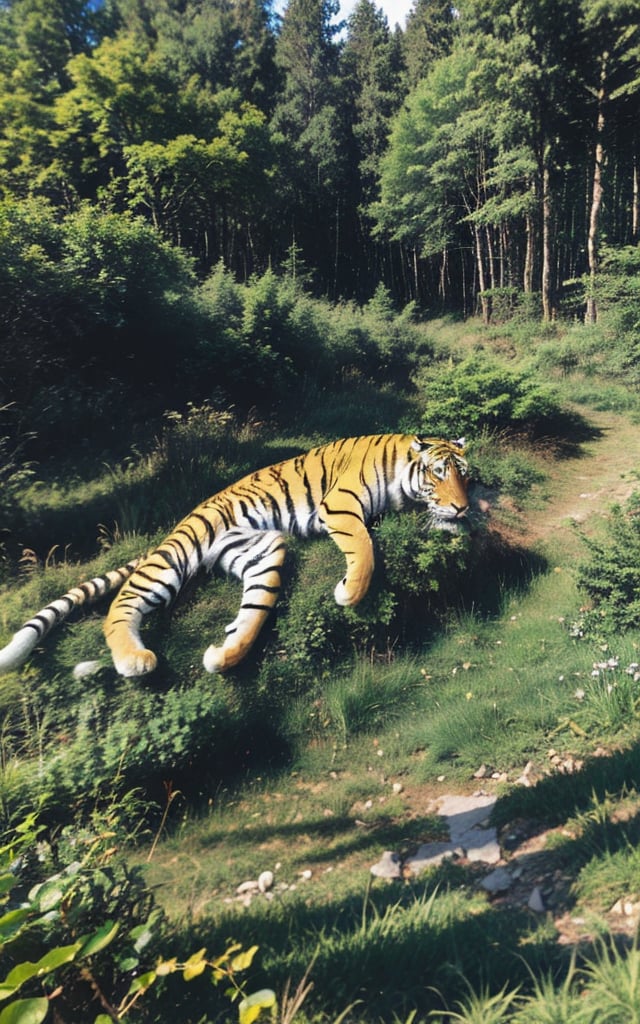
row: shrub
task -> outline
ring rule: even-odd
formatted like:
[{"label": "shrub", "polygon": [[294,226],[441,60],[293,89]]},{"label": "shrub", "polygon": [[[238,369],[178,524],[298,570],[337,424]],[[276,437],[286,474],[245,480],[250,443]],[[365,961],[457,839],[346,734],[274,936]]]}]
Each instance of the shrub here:
[{"label": "shrub", "polygon": [[251,965],[257,946],[243,951],[239,943],[227,943],[226,952],[211,961],[203,948],[181,961],[166,956],[167,940],[171,938],[163,912],[155,905],[153,893],[145,884],[141,867],[130,867],[119,852],[119,842],[132,838],[122,829],[121,814],[124,804],[115,802],[94,813],[89,823],[64,827],[56,836],[48,835],[32,812],[0,845],[0,918],[0,968],[5,979],[0,987],[0,1001],[6,1004],[0,1014],[3,1021],[25,1024],[41,1024],[52,1015],[56,1019],[91,1021],[100,1024],[123,1020],[149,990],[163,989],[169,975],[181,973],[186,982],[208,972],[214,985],[225,982],[225,996],[234,1000],[245,995],[238,1008],[240,1024],[251,1024],[265,1008],[275,1015],[276,994],[266,989],[247,997],[237,976]]},{"label": "shrub", "polygon": [[608,634],[626,630],[640,623],[640,576],[637,569],[640,564],[640,492],[635,492],[624,507],[617,505],[612,508],[604,540],[584,537],[584,542],[589,552],[589,558],[578,568],[578,583],[587,593],[595,605],[593,609],[585,615],[579,630],[586,634]]},{"label": "shrub", "polygon": [[434,371],[433,367],[417,378],[416,383],[425,395],[424,411],[420,427],[423,432],[451,437],[477,434],[484,428],[502,429],[507,428],[538,430],[549,420],[559,415],[560,409],[550,389],[540,384],[531,371],[506,367],[478,353],[457,364]]}]

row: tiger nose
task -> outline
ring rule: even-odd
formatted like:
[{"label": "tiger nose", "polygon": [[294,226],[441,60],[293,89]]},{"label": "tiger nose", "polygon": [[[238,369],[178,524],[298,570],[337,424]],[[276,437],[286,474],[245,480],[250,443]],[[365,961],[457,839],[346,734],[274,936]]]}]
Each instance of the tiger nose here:
[{"label": "tiger nose", "polygon": [[460,518],[466,514],[468,510],[468,504],[458,505],[454,502],[452,502],[452,507],[455,512],[455,518]]}]

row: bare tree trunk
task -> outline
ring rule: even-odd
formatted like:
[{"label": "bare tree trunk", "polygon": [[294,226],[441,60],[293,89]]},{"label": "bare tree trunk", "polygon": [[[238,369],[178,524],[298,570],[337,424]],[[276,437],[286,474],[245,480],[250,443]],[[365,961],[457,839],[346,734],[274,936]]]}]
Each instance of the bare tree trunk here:
[{"label": "bare tree trunk", "polygon": [[486,239],[489,270],[490,289],[496,289],[495,258],[493,240],[490,227],[488,224],[485,229]]},{"label": "bare tree trunk", "polygon": [[443,307],[446,299],[446,287],[448,264],[448,250],[444,249],[442,253],[441,259],[439,281],[439,294]]},{"label": "bare tree trunk", "polygon": [[523,274],[523,291],[528,294],[533,291],[534,263],[535,239],[535,229],[533,217],[529,212],[526,216],[526,244]]},{"label": "bare tree trunk", "polygon": [[550,174],[546,153],[543,171],[542,226],[542,260],[541,283],[543,318],[544,322],[550,322],[553,317],[552,280],[551,272],[552,256],[552,228],[551,205]]},{"label": "bare tree trunk", "polygon": [[483,323],[489,324],[491,315],[491,304],[490,299],[486,292],[487,290],[482,243],[482,237],[480,229],[477,224],[474,224],[474,236],[479,293],[481,306]]},{"label": "bare tree trunk", "polygon": [[603,196],[602,173],[604,154],[603,136],[605,124],[604,108],[606,96],[605,86],[606,72],[606,62],[603,60],[600,77],[600,88],[598,92],[598,108],[596,128],[596,138],[595,157],[592,184],[592,194],[587,243],[587,248],[589,279],[589,285],[586,306],[585,323],[595,323],[597,319],[597,306],[595,296],[595,284],[598,267],[597,239],[599,222],[599,217]]},{"label": "bare tree trunk", "polygon": [[632,210],[632,241],[635,245],[638,239],[638,235],[640,211],[640,182],[637,156],[634,152],[633,165],[633,187]]}]

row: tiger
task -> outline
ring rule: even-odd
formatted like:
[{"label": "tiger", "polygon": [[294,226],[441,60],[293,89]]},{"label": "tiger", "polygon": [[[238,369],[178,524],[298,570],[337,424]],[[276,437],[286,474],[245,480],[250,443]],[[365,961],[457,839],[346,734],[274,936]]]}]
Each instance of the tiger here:
[{"label": "tiger", "polygon": [[297,537],[329,536],[344,556],[347,570],[333,592],[338,606],[356,606],[367,593],[374,569],[373,543],[368,526],[385,512],[413,504],[426,506],[431,527],[456,530],[469,511],[468,472],[464,438],[453,441],[408,434],[383,434],[339,439],[252,473],[201,503],[150,553],[78,586],[45,607],[24,625],[0,652],[0,674],[20,666],[40,641],[76,607],[117,591],[104,622],[104,634],[117,673],[123,677],[139,677],[156,669],[157,657],[141,641],[140,628],[144,616],[161,606],[170,606],[197,571],[217,568],[240,579],[243,587],[238,615],[226,628],[223,644],[208,646],[202,659],[206,671],[222,674],[240,663],[249,652],[278,599],[286,550],[286,534]]}]

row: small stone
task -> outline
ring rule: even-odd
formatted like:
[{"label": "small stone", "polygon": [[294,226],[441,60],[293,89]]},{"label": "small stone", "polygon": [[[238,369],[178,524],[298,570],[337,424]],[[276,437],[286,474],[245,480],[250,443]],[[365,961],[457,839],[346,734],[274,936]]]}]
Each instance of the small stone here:
[{"label": "small stone", "polygon": [[392,790],[395,795],[398,795],[402,793],[404,789],[403,784],[399,782],[395,782],[392,787]]},{"label": "small stone", "polygon": [[438,783],[439,782],[441,782],[445,781],[445,777],[444,775],[439,775],[437,778]]},{"label": "small stone", "polygon": [[529,909],[536,913],[543,913],[545,910],[545,906],[541,891],[539,887],[535,886],[529,897],[528,904]]},{"label": "small stone", "polygon": [[513,880],[510,872],[505,867],[498,867],[485,877],[481,883],[481,887],[491,894],[496,894],[506,891],[511,887]]},{"label": "small stone", "polygon": [[77,664],[76,665],[73,670],[73,678],[77,680],[88,678],[96,674],[101,670],[102,666],[100,661],[95,660],[93,661],[84,661]]},{"label": "small stone", "polygon": [[632,916],[635,908],[633,903],[629,900],[621,898],[616,901],[616,902],[611,909],[611,913],[615,913],[620,915],[628,917]]},{"label": "small stone", "polygon": [[249,880],[244,882],[237,886],[236,890],[236,894],[239,896],[249,893],[258,891],[259,889],[258,880]]},{"label": "small stone", "polygon": [[309,869],[304,869],[300,874],[301,879],[306,880],[310,880],[312,877],[312,871]]},{"label": "small stone", "polygon": [[487,771],[487,766],[483,763],[473,775],[473,778],[478,779],[482,779],[486,777]]},{"label": "small stone", "polygon": [[258,888],[261,893],[265,893],[273,887],[274,881],[273,871],[265,870],[258,876]]},{"label": "small stone", "polygon": [[385,851],[382,855],[380,860],[370,868],[370,873],[377,877],[389,879],[399,879],[402,875],[400,858],[397,853],[390,851]]}]

